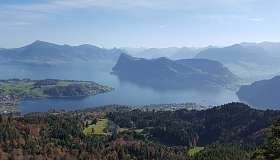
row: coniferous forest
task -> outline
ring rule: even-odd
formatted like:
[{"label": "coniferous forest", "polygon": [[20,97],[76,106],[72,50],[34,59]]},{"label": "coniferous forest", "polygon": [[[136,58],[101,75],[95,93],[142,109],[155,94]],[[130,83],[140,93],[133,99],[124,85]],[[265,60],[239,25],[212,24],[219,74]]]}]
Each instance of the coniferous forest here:
[{"label": "coniferous forest", "polygon": [[259,110],[253,109],[246,105],[241,103],[231,103],[201,111],[181,109],[172,111],[164,110],[149,110],[141,108],[131,108],[124,106],[106,106],[98,108],[67,112],[63,111],[53,111],[38,113],[32,113],[21,116],[19,115],[1,115],[0,120],[0,159],[6,160],[12,159],[35,160],[54,159],[67,159],[126,160],[136,159],[140,160],[144,159],[173,160],[245,160],[252,159],[256,160],[275,159],[280,158],[280,133],[280,112],[271,110]]}]

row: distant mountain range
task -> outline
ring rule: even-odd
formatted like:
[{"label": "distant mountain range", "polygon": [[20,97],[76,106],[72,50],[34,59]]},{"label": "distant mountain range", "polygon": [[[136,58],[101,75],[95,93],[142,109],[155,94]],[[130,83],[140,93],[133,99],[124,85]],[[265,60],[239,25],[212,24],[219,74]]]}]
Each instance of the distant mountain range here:
[{"label": "distant mountain range", "polygon": [[260,64],[264,65],[273,62],[275,63],[275,57],[273,57],[263,48],[257,45],[248,45],[236,44],[231,46],[222,48],[210,48],[202,51],[196,55],[196,58],[203,58],[215,60],[225,63],[240,63],[244,62]]},{"label": "distant mountain range", "polygon": [[280,43],[276,42],[263,42],[259,43],[241,43],[241,45],[246,46],[256,46],[262,48],[266,51],[269,56],[274,57],[280,57]]},{"label": "distant mountain range", "polygon": [[254,43],[245,42],[224,47],[217,47],[211,46],[198,48],[192,47],[179,47],[157,48],[121,48],[129,54],[136,57],[149,59],[153,58],[166,57],[172,59],[188,59],[196,57],[199,58],[206,58],[220,61],[221,62],[241,62],[245,60],[250,62],[254,62],[263,63],[263,61],[260,61],[260,57],[266,56],[270,61],[272,57],[280,57],[280,43],[274,42],[268,42]]},{"label": "distant mountain range", "polygon": [[166,58],[148,59],[140,58],[136,58],[122,53],[117,63],[113,68],[113,73],[117,75],[121,80],[130,81],[140,85],[147,86],[159,89],[182,88],[209,88],[232,87],[234,83],[239,79],[220,63],[216,61],[204,59],[193,59],[171,60]]},{"label": "distant mountain range", "polygon": [[25,64],[45,64],[49,65],[66,64],[84,64],[94,66],[92,67],[105,65],[108,67],[102,67],[109,70],[113,67],[122,53],[126,53],[135,57],[150,59],[154,59],[164,57],[173,60],[196,58],[199,59],[206,59],[218,61],[228,68],[232,72],[239,77],[243,79],[244,83],[251,83],[255,81],[270,78],[280,74],[280,43],[267,42],[257,43],[242,43],[220,48],[211,46],[203,48],[182,47],[156,48],[121,48],[107,49],[87,44],[76,46],[62,45],[41,41],[36,41],[33,43],[20,48],[6,49],[0,49],[0,64],[12,64],[16,63]]},{"label": "distant mountain range", "polygon": [[124,48],[125,51],[129,54],[136,57],[143,58],[151,59],[156,58],[165,57],[176,60],[177,59],[187,59],[194,58],[200,51],[204,49],[204,48],[183,47],[170,47],[168,48]]},{"label": "distant mountain range", "polygon": [[20,48],[8,49],[4,49],[0,50],[0,59],[1,57],[0,63],[17,63],[40,64],[55,64],[79,62],[87,62],[103,60],[112,60],[116,61],[122,52],[121,50],[117,49],[107,49],[101,48],[91,45],[86,44],[77,46],[61,45],[40,41],[36,41],[29,45]]},{"label": "distant mountain range", "polygon": [[279,107],[280,105],[280,93],[279,95],[280,87],[280,76],[277,76],[273,78],[268,80],[263,80],[252,83],[254,84],[249,85],[245,85],[241,87],[237,93],[238,96],[240,100],[248,103],[256,107]]},{"label": "distant mountain range", "polygon": [[221,48],[213,47],[215,48],[209,48],[202,51],[196,55],[196,58],[204,58],[218,61],[222,63],[230,69],[234,73],[240,77],[247,80],[248,82],[252,82],[256,80],[259,80],[272,77],[276,75],[280,72],[280,43],[262,42],[264,43],[243,43]]},{"label": "distant mountain range", "polygon": [[211,46],[203,48],[185,47],[152,48],[122,48],[108,49],[102,48],[92,45],[87,44],[76,46],[64,45],[60,45],[52,43],[41,41],[36,41],[31,44],[18,48],[8,49],[0,48],[0,56],[6,58],[3,60],[16,61],[33,61],[37,62],[40,60],[44,60],[48,62],[51,60],[58,61],[68,61],[74,58],[84,61],[101,58],[104,59],[117,59],[120,54],[124,52],[135,57],[151,59],[163,57],[176,60],[177,59],[189,59],[194,57],[199,58],[215,60],[219,61],[223,63],[244,63],[242,62],[261,64],[269,64],[278,62],[278,59],[276,57],[280,58],[280,43],[267,42],[257,43],[244,43],[236,44],[231,46],[220,48]]}]

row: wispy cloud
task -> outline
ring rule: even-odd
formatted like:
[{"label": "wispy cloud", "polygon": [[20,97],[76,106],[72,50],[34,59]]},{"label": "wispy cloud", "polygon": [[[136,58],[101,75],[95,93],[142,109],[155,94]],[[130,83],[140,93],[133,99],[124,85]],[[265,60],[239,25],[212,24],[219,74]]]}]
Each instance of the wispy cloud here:
[{"label": "wispy cloud", "polygon": [[13,26],[25,26],[32,25],[32,23],[30,22],[19,21],[17,22],[13,22],[8,24],[8,25]]},{"label": "wispy cloud", "polygon": [[65,10],[84,8],[88,8],[97,7],[115,9],[129,9],[142,8],[158,10],[196,10],[201,11],[202,9],[209,10],[214,10],[212,9],[218,10],[224,8],[228,9],[238,7],[240,8],[243,4],[251,2],[257,0],[195,0],[197,1],[191,0],[141,0],[137,1],[129,0],[50,0],[44,3],[42,3],[9,5],[10,9],[14,9],[22,11],[30,12],[47,13],[57,12]]},{"label": "wispy cloud", "polygon": [[[70,11],[80,9],[100,9],[113,10],[132,11],[145,12],[146,10],[157,11],[165,11],[176,12],[181,11],[185,13],[196,14],[227,14],[227,12],[233,13],[231,12],[241,12],[244,10],[248,10],[248,5],[258,0],[193,0],[140,0],[136,1],[132,0],[50,0],[43,2],[39,3],[31,3],[27,4],[21,3],[6,5],[0,5],[0,21],[4,21],[13,23],[24,24],[24,23],[29,24],[48,16],[49,15],[58,14],[66,11]],[[250,19],[253,21],[260,21],[260,19]]]}]

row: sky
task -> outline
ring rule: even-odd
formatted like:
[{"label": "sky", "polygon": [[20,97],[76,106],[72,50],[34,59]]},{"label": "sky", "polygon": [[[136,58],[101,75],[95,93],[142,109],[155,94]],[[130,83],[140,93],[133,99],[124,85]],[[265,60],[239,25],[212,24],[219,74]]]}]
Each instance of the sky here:
[{"label": "sky", "polygon": [[219,46],[223,46],[241,42],[258,42],[267,41],[280,42],[280,0],[0,0],[0,48],[8,48],[19,47],[31,43],[36,40],[46,41],[61,44],[79,45],[80,44],[91,44],[106,48],[119,47],[157,47],[186,46],[199,47],[211,45]]}]

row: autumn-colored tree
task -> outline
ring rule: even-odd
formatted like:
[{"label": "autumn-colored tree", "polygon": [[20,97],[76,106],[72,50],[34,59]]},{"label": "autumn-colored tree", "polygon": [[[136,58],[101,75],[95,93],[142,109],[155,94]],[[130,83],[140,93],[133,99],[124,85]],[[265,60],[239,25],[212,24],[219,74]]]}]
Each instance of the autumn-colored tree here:
[{"label": "autumn-colored tree", "polygon": [[252,159],[255,160],[280,160],[280,119],[276,120],[278,121],[275,121],[270,130],[270,132],[269,132],[266,146],[262,149],[257,151],[253,156]]}]

